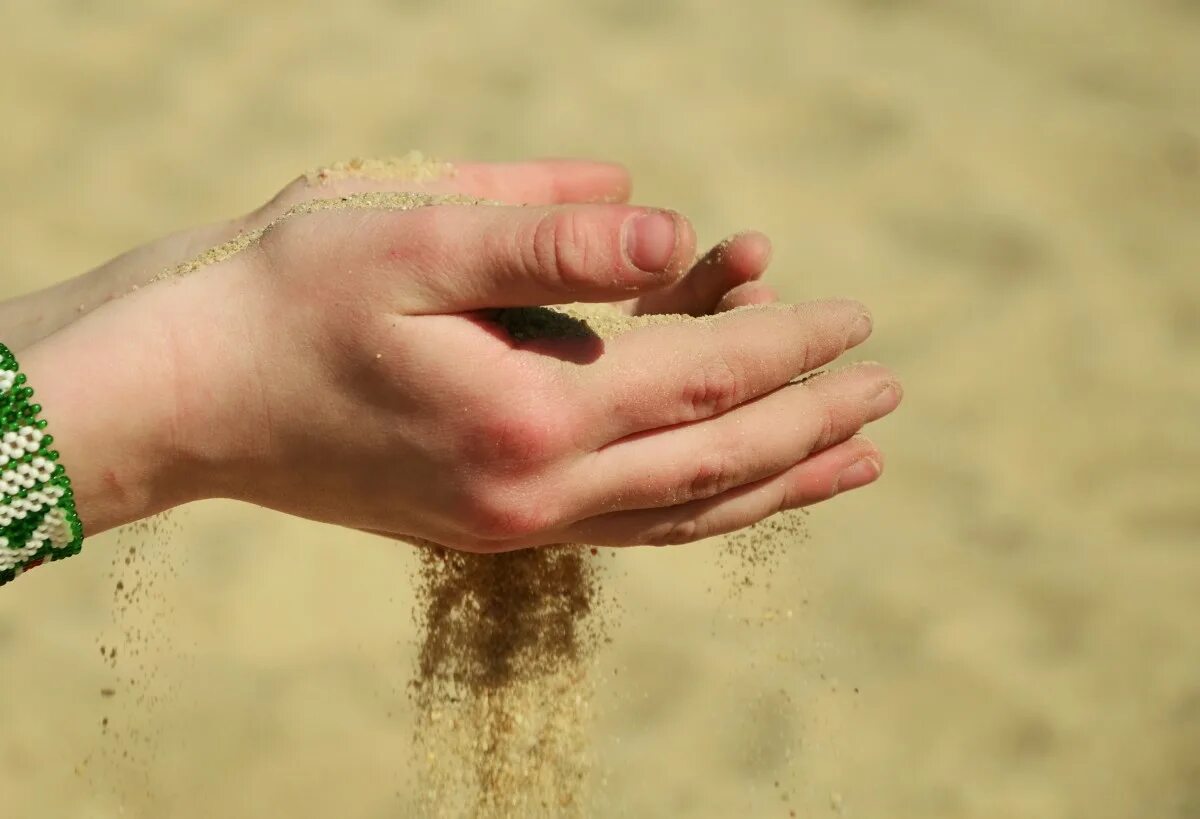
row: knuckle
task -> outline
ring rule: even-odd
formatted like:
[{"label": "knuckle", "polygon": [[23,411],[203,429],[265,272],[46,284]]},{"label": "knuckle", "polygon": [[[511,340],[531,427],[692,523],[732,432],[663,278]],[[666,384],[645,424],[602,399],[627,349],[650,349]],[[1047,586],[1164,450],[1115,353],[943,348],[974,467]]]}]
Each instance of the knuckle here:
[{"label": "knuckle", "polygon": [[286,213],[298,204],[323,194],[336,196],[336,192],[320,191],[308,175],[301,175],[291,180],[266,202],[242,218],[247,229],[251,230],[265,226]]},{"label": "knuckle", "polygon": [[286,206],[313,195],[319,190],[321,186],[318,180],[314,179],[306,172],[291,179],[271,200],[273,204]]},{"label": "knuckle", "polygon": [[805,373],[817,367],[831,356],[821,356],[822,349],[828,344],[827,334],[819,334],[815,338],[813,328],[820,326],[821,311],[818,303],[808,302],[800,304],[788,305],[787,309],[794,320],[795,333],[793,337],[795,345],[789,353],[789,360],[795,362],[797,373]]},{"label": "knuckle", "polygon": [[588,281],[588,273],[595,256],[594,240],[586,222],[579,213],[571,210],[555,210],[538,219],[531,245],[533,249],[533,260],[537,270],[553,275],[567,287],[583,284]]},{"label": "knuckle", "polygon": [[797,352],[797,359],[800,363],[799,370],[802,373],[806,373],[818,367],[822,362],[822,356],[818,355],[818,352],[811,338],[805,337],[799,340]]},{"label": "knuckle", "polygon": [[308,188],[307,179],[302,175],[292,180],[282,188],[267,202],[254,211],[255,215],[268,219],[280,215],[296,202],[303,199]]},{"label": "knuckle", "polygon": [[742,379],[724,356],[720,356],[697,371],[684,388],[683,405],[689,416],[686,420],[695,420],[709,417],[726,411],[736,405],[743,388]]},{"label": "knuckle", "polygon": [[654,527],[647,532],[645,539],[646,545],[659,546],[679,545],[692,542],[704,538],[703,527],[697,519],[693,518],[682,519],[670,521]]},{"label": "knuckle", "polygon": [[508,540],[531,536],[548,528],[549,518],[542,504],[520,500],[521,493],[494,486],[478,492],[469,499],[462,522],[469,535],[483,543]]},{"label": "knuckle", "polygon": [[817,452],[822,451],[834,443],[837,425],[833,408],[827,405],[819,407],[820,419],[820,426],[812,447],[810,451]]},{"label": "knuckle", "polygon": [[563,422],[555,419],[551,413],[529,410],[501,410],[481,419],[473,437],[475,459],[508,471],[520,471],[524,468],[540,468],[560,454],[564,437]]},{"label": "knuckle", "polygon": [[289,253],[298,252],[308,255],[309,249],[303,246],[306,242],[305,231],[298,226],[297,219],[293,217],[272,222],[266,225],[256,244],[257,251],[273,262],[279,261]]},{"label": "knuckle", "polygon": [[701,460],[694,467],[686,487],[686,500],[705,499],[719,494],[736,485],[735,472],[727,456],[720,452],[710,452],[701,456]]}]

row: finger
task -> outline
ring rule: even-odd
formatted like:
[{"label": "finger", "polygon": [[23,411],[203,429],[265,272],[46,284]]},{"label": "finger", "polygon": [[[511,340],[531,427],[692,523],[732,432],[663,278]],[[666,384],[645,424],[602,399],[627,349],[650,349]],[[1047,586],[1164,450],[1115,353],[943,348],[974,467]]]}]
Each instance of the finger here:
[{"label": "finger", "polygon": [[742,529],[781,511],[810,505],[874,482],[882,472],[882,455],[866,437],[858,436],[821,452],[781,473],[710,498],[668,507],[615,512],[592,517],[569,526],[560,538],[564,541],[601,545],[664,545],[690,542]]},{"label": "finger", "polygon": [[578,480],[572,484],[590,487],[590,497],[582,498],[572,517],[582,518],[610,511],[670,506],[708,498],[784,471],[813,454],[850,438],[864,426],[892,412],[900,403],[901,391],[893,373],[879,364],[861,364],[774,391],[715,418],[626,438],[578,460],[572,468]]},{"label": "finger", "polygon": [[548,159],[521,162],[501,163],[470,162],[414,164],[405,160],[344,163],[298,177],[286,186],[269,202],[249,216],[248,227],[261,227],[300,202],[372,192],[415,192],[433,194],[459,194],[513,204],[619,203],[627,200],[631,190],[631,179],[628,170],[619,164],[585,160]]},{"label": "finger", "polygon": [[736,287],[724,294],[713,312],[718,313],[725,312],[742,307],[770,304],[778,301],[778,295],[772,287],[761,281],[750,281]]},{"label": "finger", "polygon": [[446,191],[517,204],[622,203],[628,200],[633,185],[628,170],[619,164],[586,160],[562,159],[544,159],[534,161],[503,163],[453,163],[453,177],[439,181],[452,187]]},{"label": "finger", "polygon": [[869,336],[872,322],[864,304],[850,300],[828,300],[795,305],[772,305],[690,321],[641,328],[607,341],[604,356],[580,373],[580,392],[588,399],[581,403],[593,411],[586,424],[596,447],[637,432],[711,417],[777,388],[797,376],[828,363]]},{"label": "finger", "polygon": [[694,251],[695,237],[689,221],[674,212],[620,205],[572,205],[552,207],[442,206],[397,213],[376,212],[366,234],[380,239],[373,251],[376,265],[406,274],[400,293],[401,308],[411,312],[439,312],[580,302],[607,302],[669,284],[684,272]]},{"label": "finger", "polygon": [[702,257],[685,276],[672,286],[639,298],[634,307],[635,314],[659,313],[701,315],[712,313],[724,295],[733,288],[760,277],[769,263],[772,250],[770,240],[762,233],[748,231],[728,238],[718,244]]}]

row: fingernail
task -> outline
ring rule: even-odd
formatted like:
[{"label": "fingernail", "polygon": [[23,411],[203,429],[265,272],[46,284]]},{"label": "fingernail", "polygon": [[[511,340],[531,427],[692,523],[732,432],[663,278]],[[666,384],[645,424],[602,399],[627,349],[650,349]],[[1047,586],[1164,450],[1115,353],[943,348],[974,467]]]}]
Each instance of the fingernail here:
[{"label": "fingernail", "polygon": [[856,345],[862,343],[871,333],[873,326],[873,321],[870,313],[862,313],[853,326],[849,335],[848,342],[851,345]]},{"label": "fingernail", "polygon": [[902,389],[897,381],[889,381],[881,387],[877,393],[868,401],[873,414],[883,414],[892,410],[898,405],[902,395]]},{"label": "fingernail", "polygon": [[879,464],[875,459],[869,456],[865,456],[844,469],[838,476],[834,494],[854,489],[868,484],[875,480],[880,475],[881,471]]},{"label": "fingernail", "polygon": [[630,261],[642,271],[654,273],[664,271],[672,259],[677,241],[675,220],[670,214],[662,212],[650,212],[633,217],[626,223],[625,247]]}]

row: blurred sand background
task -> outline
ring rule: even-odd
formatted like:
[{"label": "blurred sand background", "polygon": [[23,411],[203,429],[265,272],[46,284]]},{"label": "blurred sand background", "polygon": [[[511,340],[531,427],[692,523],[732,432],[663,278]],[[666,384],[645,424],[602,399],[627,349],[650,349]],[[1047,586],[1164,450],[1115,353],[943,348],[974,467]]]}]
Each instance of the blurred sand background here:
[{"label": "blurred sand background", "polygon": [[[606,781],[587,811],[595,816],[1126,817],[1200,817],[1200,4],[1187,0],[854,0],[707,2],[700,0],[457,3],[12,0],[0,6],[0,275],[6,297],[68,277],[161,233],[250,209],[303,169],[326,161],[423,149],[441,156],[494,159],[576,154],[624,161],[635,173],[635,199],[689,213],[706,242],[751,225],[776,239],[771,279],[788,300],[849,294],[874,307],[877,333],[862,355],[892,363],[906,380],[906,405],[872,433],[891,457],[882,483],[812,511],[809,540],[790,550],[770,587],[730,601],[711,545],[619,555],[610,585],[626,609],[602,663],[594,749]],[[408,555],[394,545],[233,504],[211,503],[184,512],[162,531],[121,536],[156,584],[135,612],[113,613],[115,534],[91,540],[83,557],[28,575],[0,594],[0,817],[385,817],[408,815],[411,717],[403,688],[413,656]],[[115,670],[100,659],[96,641],[122,646]]]}]

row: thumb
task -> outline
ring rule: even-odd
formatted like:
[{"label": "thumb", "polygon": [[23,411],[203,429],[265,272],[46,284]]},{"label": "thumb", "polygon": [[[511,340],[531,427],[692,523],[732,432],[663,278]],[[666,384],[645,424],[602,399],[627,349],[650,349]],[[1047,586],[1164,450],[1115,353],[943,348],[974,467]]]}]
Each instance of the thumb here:
[{"label": "thumb", "polygon": [[431,233],[421,242],[439,262],[422,289],[420,313],[581,302],[616,301],[675,282],[689,268],[695,253],[695,232],[685,217],[670,211],[608,204],[543,207],[455,206],[429,208],[437,212]]}]

